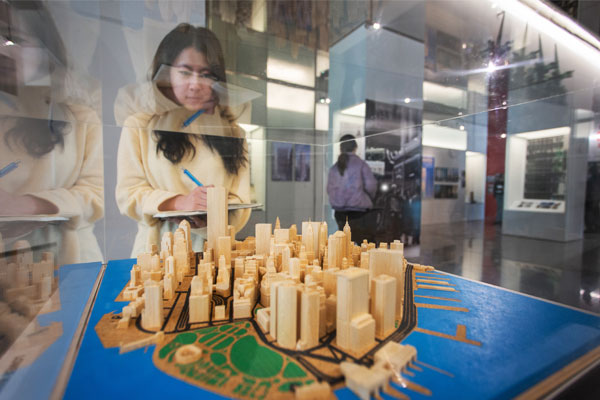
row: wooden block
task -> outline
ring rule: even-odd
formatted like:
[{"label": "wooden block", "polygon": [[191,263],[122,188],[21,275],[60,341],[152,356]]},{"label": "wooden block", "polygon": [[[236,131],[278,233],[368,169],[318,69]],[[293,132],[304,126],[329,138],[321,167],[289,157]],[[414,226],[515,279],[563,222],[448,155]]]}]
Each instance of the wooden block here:
[{"label": "wooden block", "polygon": [[131,319],[129,318],[131,317],[123,317],[118,321],[117,328],[120,329],[125,329],[129,327]]},{"label": "wooden block", "polygon": [[408,363],[416,360],[417,353],[416,348],[410,345],[402,345],[396,342],[389,341],[380,349],[374,354],[374,361],[376,365],[380,365],[384,368],[388,368],[396,374],[398,374],[407,367]]},{"label": "wooden block", "polygon": [[[346,350],[353,349],[352,344],[352,330],[350,325],[354,318],[368,313],[369,298],[368,293],[368,271],[357,268],[350,268],[337,273],[337,296],[336,319],[336,339],[338,346]],[[374,333],[374,324],[373,326],[373,335]]]},{"label": "wooden block", "polygon": [[336,296],[332,294],[326,300],[325,307],[326,305],[326,332],[329,333],[336,329],[336,320],[337,300]]},{"label": "wooden block", "polygon": [[362,269],[356,268],[351,268],[337,272],[337,303],[336,318],[350,322],[356,316],[369,312],[368,306],[369,302],[368,289],[368,272]]},{"label": "wooden block", "polygon": [[370,400],[372,396],[373,398],[381,398],[380,392],[388,385],[392,372],[378,367],[369,368],[346,361],[340,364],[340,368],[345,377],[345,382],[348,388],[354,392],[361,400]]},{"label": "wooden block", "polygon": [[396,312],[395,314],[396,300],[396,279],[388,275],[382,274],[373,279],[371,293],[371,313],[375,320],[376,328],[376,338],[383,339],[393,332],[395,328]]},{"label": "wooden block", "polygon": [[390,249],[393,250],[398,250],[403,252],[404,248],[404,244],[399,240],[393,240],[395,241],[390,244]]},{"label": "wooden block", "polygon": [[300,260],[297,258],[291,258],[289,262],[289,273],[294,281],[299,282],[301,281],[301,279]]},{"label": "wooden block", "polygon": [[232,242],[235,241],[236,233],[235,227],[232,225],[228,225],[227,228],[227,236],[229,236],[231,238]]},{"label": "wooden block", "polygon": [[323,271],[323,279],[325,291],[327,296],[331,295],[335,295],[337,291],[337,272],[340,270],[337,268],[330,268]]},{"label": "wooden block", "polygon": [[274,232],[275,243],[278,244],[285,244],[289,242],[290,240],[290,236],[289,229],[275,229]]},{"label": "wooden block", "polygon": [[271,232],[271,224],[256,224],[255,227],[256,249],[256,255],[262,255],[267,256],[270,254]]},{"label": "wooden block", "polygon": [[319,292],[315,290],[304,290],[301,295],[301,323],[299,349],[308,349],[317,346],[319,342],[319,318],[320,314],[319,303]]},{"label": "wooden block", "polygon": [[270,318],[271,320],[270,312],[270,308],[268,307],[266,308],[262,308],[257,311],[256,316],[257,322],[260,327],[265,334],[269,333],[270,327]]},{"label": "wooden block", "polygon": [[236,257],[234,264],[234,279],[242,277],[244,273],[244,258],[242,257]]},{"label": "wooden block", "polygon": [[139,265],[142,271],[150,270],[151,268],[151,256],[153,256],[149,253],[142,253],[138,255],[136,264]]},{"label": "wooden block", "polygon": [[403,252],[399,250],[374,249],[369,251],[369,281],[380,275],[384,274],[396,278],[396,317],[397,319],[401,318],[403,298],[404,298],[404,271],[405,273]]},{"label": "wooden block", "polygon": [[227,190],[223,187],[209,187],[207,190],[207,241],[206,246],[213,249],[217,249],[217,239],[222,236],[227,236],[228,216],[228,209]]},{"label": "wooden block", "polygon": [[219,260],[221,256],[224,256],[226,264],[230,266],[231,264],[231,250],[232,246],[231,241],[231,237],[227,236],[222,236],[217,239],[216,259]]},{"label": "wooden block", "polygon": [[124,300],[134,300],[139,297],[144,293],[144,289],[141,285],[136,287],[127,287],[123,292],[123,296]]},{"label": "wooden block", "polygon": [[319,259],[322,259],[324,250],[327,246],[328,232],[327,222],[322,222],[320,225],[318,237],[318,244],[317,249],[315,249],[316,252],[318,248],[319,254]]},{"label": "wooden block", "polygon": [[328,252],[328,269],[333,267],[338,268],[342,268],[342,260],[346,255],[346,241],[344,233],[340,231],[338,231],[329,237],[329,242],[327,250]]},{"label": "wooden block", "polygon": [[[327,334],[327,319],[326,306],[326,302],[327,301],[324,300],[320,301],[319,314],[319,339]],[[332,326],[333,328],[336,324],[332,322]]]},{"label": "wooden block", "polygon": [[225,305],[217,305],[219,306],[215,306],[213,320],[217,320],[216,321],[225,319]]},{"label": "wooden block", "polygon": [[252,315],[252,304],[250,299],[242,298],[244,299],[233,299],[233,319],[246,318],[250,318]]},{"label": "wooden block", "polygon": [[297,342],[297,301],[298,297],[296,285],[291,283],[285,282],[278,286],[277,287],[277,321],[276,325],[277,333],[277,343],[282,347],[295,350]]},{"label": "wooden block", "polygon": [[276,339],[277,337],[277,319],[278,305],[277,296],[278,286],[282,285],[285,280],[276,280],[270,283],[270,304],[269,306],[271,310],[270,332],[272,337]]},{"label": "wooden block", "polygon": [[162,278],[162,272],[160,271],[152,271],[151,270],[149,279],[154,281],[159,282]]},{"label": "wooden block", "polygon": [[164,275],[163,284],[163,295],[164,299],[170,300],[174,295],[176,287],[175,282],[175,280],[172,273],[168,273]]},{"label": "wooden block", "polygon": [[344,227],[343,228],[343,232],[345,239],[345,248],[346,252],[343,256],[349,259],[352,257],[352,250],[353,244],[351,238],[351,230],[349,225],[347,221]]},{"label": "wooden block", "polygon": [[209,321],[209,315],[211,302],[209,294],[203,294],[199,295],[189,295],[189,322],[192,323],[206,322]]},{"label": "wooden block", "polygon": [[175,259],[175,263],[176,275],[185,274],[189,271],[190,267],[190,260],[188,250],[188,245],[185,232],[182,228],[177,228],[174,235],[174,246],[173,255]]},{"label": "wooden block", "polygon": [[[350,326],[350,340],[349,347],[344,348],[357,355],[362,354],[375,345],[375,321],[371,315],[366,313],[352,319]],[[343,347],[338,340],[338,345],[343,348]]]},{"label": "wooden block", "polygon": [[153,330],[159,329],[162,327],[163,319],[163,302],[162,289],[158,283],[153,281],[147,281],[144,285],[144,308],[142,312],[142,325],[144,329]]}]

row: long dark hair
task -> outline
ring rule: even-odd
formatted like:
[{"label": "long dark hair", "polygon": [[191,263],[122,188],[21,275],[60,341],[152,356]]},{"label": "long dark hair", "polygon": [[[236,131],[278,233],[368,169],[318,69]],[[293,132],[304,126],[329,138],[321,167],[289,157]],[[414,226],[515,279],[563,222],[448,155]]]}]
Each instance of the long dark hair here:
[{"label": "long dark hair", "polygon": [[[38,158],[54,150],[57,145],[64,148],[64,135],[70,130],[70,123],[54,119],[56,112],[60,115],[64,114],[63,106],[50,103],[50,113],[49,119],[18,118],[13,128],[7,131],[4,137],[5,144],[10,148],[21,147],[31,156]],[[24,2],[11,2],[8,9],[9,13],[15,10],[28,10],[22,13],[25,27],[13,27],[10,32],[18,31],[23,28],[27,33],[32,35],[49,54],[49,62],[50,72],[54,71],[57,65],[66,69],[67,63],[66,49],[50,14],[42,2],[38,1],[28,1]],[[14,41],[19,44],[18,36]],[[63,111],[63,113],[57,112],[53,111]],[[10,24],[10,14],[8,18]]]},{"label": "long dark hair", "polygon": [[[226,82],[225,63],[222,49],[218,39],[211,30],[201,27],[195,27],[186,23],[181,23],[164,37],[159,45],[153,60],[151,74],[151,80],[156,79],[162,65],[170,66],[184,49],[191,47],[205,55],[211,73],[216,76],[219,81]],[[235,174],[247,163],[247,159],[244,141],[238,138],[207,135],[192,135],[180,132],[173,132],[156,130],[152,133],[157,143],[157,154],[159,150],[172,164],[178,164],[186,156],[194,157],[196,153],[194,141],[201,140],[210,150],[219,154],[228,173]],[[231,126],[235,125],[235,118],[228,107],[220,105],[220,116],[227,120]],[[170,84],[167,74],[158,85],[166,83],[167,88]]]},{"label": "long dark hair", "polygon": [[336,164],[339,172],[343,176],[345,171],[347,167],[347,163],[349,158],[349,153],[353,152],[358,146],[353,135],[343,135],[340,141],[340,150],[341,152],[339,156]]}]

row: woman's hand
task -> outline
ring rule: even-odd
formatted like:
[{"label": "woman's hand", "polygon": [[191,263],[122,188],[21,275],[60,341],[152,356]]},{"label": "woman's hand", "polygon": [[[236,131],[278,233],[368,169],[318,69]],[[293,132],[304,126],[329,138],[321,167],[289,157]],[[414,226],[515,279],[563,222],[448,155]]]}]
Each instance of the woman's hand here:
[{"label": "woman's hand", "polygon": [[207,210],[207,188],[211,186],[201,186],[196,188],[186,195],[179,195],[163,202],[159,207],[159,211],[184,211]]},{"label": "woman's hand", "polygon": [[14,195],[1,189],[0,190],[0,214],[5,215],[27,215],[50,214],[56,214],[59,210],[55,205],[46,200],[29,195]]}]

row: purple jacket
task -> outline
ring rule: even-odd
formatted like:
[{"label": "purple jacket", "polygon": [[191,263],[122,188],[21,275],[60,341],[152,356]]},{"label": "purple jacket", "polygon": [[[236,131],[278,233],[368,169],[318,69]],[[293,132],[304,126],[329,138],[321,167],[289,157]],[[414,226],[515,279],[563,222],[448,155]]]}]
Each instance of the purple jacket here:
[{"label": "purple jacket", "polygon": [[356,155],[352,153],[348,153],[349,158],[346,169],[343,176],[340,174],[336,164],[330,168],[328,176],[327,191],[332,209],[340,211],[363,211],[373,207],[372,199],[374,198],[377,188],[377,183],[369,166],[361,159]]}]

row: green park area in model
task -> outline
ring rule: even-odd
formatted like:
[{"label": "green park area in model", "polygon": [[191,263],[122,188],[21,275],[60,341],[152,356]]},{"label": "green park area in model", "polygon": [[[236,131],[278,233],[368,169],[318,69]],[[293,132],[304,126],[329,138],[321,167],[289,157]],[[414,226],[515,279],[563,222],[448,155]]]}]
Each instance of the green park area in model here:
[{"label": "green park area in model", "polygon": [[[214,326],[178,334],[168,343],[161,348],[157,348],[158,368],[166,367],[168,373],[189,382],[220,392],[233,394],[237,397],[260,399],[266,398],[273,389],[275,393],[290,392],[293,387],[312,383],[314,379],[292,359],[256,342],[252,325],[246,321]],[[178,364],[175,360],[175,353],[181,346],[193,344],[202,350],[202,357],[187,364]]]}]

